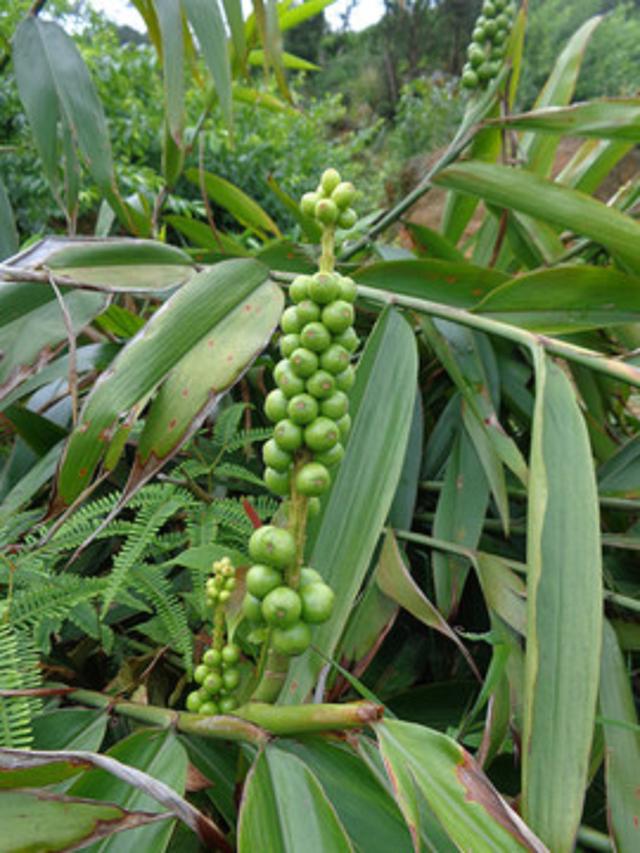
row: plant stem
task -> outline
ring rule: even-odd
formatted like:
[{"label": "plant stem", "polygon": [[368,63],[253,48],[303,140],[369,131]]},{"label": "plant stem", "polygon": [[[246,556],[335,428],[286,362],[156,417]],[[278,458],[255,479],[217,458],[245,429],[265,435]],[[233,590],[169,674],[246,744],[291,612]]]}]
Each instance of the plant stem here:
[{"label": "plant stem", "polygon": [[322,251],[319,263],[319,268],[320,272],[330,273],[333,272],[335,265],[334,242],[335,238],[335,227],[323,226],[321,245]]}]

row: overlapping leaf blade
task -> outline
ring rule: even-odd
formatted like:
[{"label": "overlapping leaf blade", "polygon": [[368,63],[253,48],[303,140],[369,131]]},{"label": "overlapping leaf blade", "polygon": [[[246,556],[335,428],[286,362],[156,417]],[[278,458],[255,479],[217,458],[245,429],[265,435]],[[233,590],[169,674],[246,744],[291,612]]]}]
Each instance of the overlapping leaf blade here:
[{"label": "overlapping leaf blade", "polygon": [[[217,0],[183,0],[187,16],[200,44],[205,61],[213,77],[222,113],[228,125],[231,125],[232,118],[231,72],[227,44],[227,39],[224,22]],[[236,9],[233,4],[227,3],[232,32],[237,44],[239,30]],[[241,9],[239,18],[242,22]]]}]

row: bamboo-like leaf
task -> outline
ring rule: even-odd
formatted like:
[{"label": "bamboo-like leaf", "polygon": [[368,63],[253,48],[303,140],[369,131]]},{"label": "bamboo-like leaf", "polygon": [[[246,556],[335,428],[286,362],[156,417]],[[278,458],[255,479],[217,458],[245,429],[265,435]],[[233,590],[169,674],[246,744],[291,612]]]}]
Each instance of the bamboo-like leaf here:
[{"label": "bamboo-like leaf", "polygon": [[[227,37],[223,18],[217,0],[183,0],[185,10],[190,23],[194,30],[202,51],[206,63],[213,77],[222,113],[228,126],[231,126],[232,119],[231,71],[227,46]],[[235,17],[232,13],[232,23],[237,24]],[[240,21],[242,21],[242,14],[240,9]]]},{"label": "bamboo-like leaf", "polygon": [[[357,371],[357,380],[351,395],[353,427],[349,442],[322,516],[321,525],[311,546],[311,564],[323,574],[336,593],[336,602],[332,619],[314,631],[313,643],[327,656],[333,655],[368,567],[394,496],[402,468],[413,413],[417,370],[417,354],[411,327],[394,310],[387,310],[381,317],[368,341]],[[284,701],[300,700],[308,694],[323,663],[318,655],[307,653],[293,662],[283,692]]]},{"label": "bamboo-like leaf", "polygon": [[12,210],[10,202],[3,183],[0,179],[0,261],[14,254],[18,248],[18,237]]},{"label": "bamboo-like leaf", "polygon": [[279,27],[282,32],[295,27],[312,17],[317,15],[336,0],[306,0],[304,2],[293,5],[289,3],[282,4],[278,12]]},{"label": "bamboo-like leaf", "polygon": [[604,720],[604,733],[606,746],[605,769],[607,788],[608,817],[611,834],[615,841],[615,848],[622,853],[631,853],[637,848],[640,819],[640,799],[638,795],[638,774],[640,766],[640,732],[629,675],[614,630],[606,619],[603,626],[603,649],[600,676],[600,713]]},{"label": "bamboo-like leaf", "polygon": [[[216,175],[204,172],[204,184],[208,195],[215,203],[229,211],[236,218],[239,223],[261,235],[267,230],[279,237],[280,233],[277,226],[265,211],[252,199],[237,187],[228,181]],[[185,172],[187,178],[196,185],[200,185],[200,175],[197,169],[190,169]]]},{"label": "bamboo-like leaf", "polygon": [[609,267],[578,265],[562,265],[552,269],[540,270],[515,278],[492,291],[476,306],[475,311],[505,322],[511,322],[522,327],[554,334],[562,334],[640,320],[640,279]]},{"label": "bamboo-like leaf", "polygon": [[255,290],[266,278],[266,269],[253,260],[226,261],[195,276],[165,303],[147,324],[144,330],[124,348],[87,399],[80,416],[80,423],[70,437],[58,475],[53,511],[68,505],[89,485],[98,462],[106,451],[117,428],[127,424],[135,407],[148,397],[171,369],[197,344],[214,330],[216,325]]},{"label": "bamboo-like leaf", "polygon": [[169,215],[164,217],[165,221],[175,228],[179,233],[184,235],[195,246],[209,249],[218,253],[222,256],[227,255],[233,257],[248,257],[251,253],[237,240],[228,234],[218,231],[214,233],[208,224],[188,217],[176,215]]},{"label": "bamboo-like leaf", "polygon": [[162,48],[162,60],[166,113],[169,130],[177,146],[181,148],[184,123],[184,48],[183,25],[181,4],[172,0],[153,0],[153,4],[156,13],[160,31]]},{"label": "bamboo-like leaf", "polygon": [[425,226],[412,222],[406,222],[405,226],[411,236],[414,247],[418,255],[423,256],[430,256],[436,259],[457,262],[465,262],[465,257],[452,242],[438,232]]},{"label": "bamboo-like leaf", "polygon": [[586,139],[566,165],[556,176],[556,181],[588,194],[593,194],[613,169],[634,147],[634,143],[614,140],[608,140]]},{"label": "bamboo-like leaf", "polygon": [[602,572],[598,498],[587,431],[572,388],[564,373],[551,360],[536,352],[536,394],[531,453],[527,547],[527,592],[528,610],[522,780],[523,784],[522,805],[524,818],[554,852],[572,851],[582,812],[595,715],[602,630]]},{"label": "bamboo-like leaf", "polygon": [[[311,62],[293,54],[283,51],[282,54],[282,62],[284,67],[290,69],[310,71],[319,71],[320,67]],[[260,49],[253,49],[248,56],[248,64],[255,67],[263,67],[265,59],[264,51]]]},{"label": "bamboo-like leaf", "polygon": [[617,452],[606,461],[598,470],[598,486],[601,493],[606,495],[630,498],[640,498],[640,436],[635,436],[619,448]]},{"label": "bamboo-like leaf", "polygon": [[460,850],[514,851],[525,850],[541,853],[547,850],[495,789],[469,754],[453,740],[442,733],[411,723],[389,720],[375,726],[386,768],[401,808],[414,837],[414,846],[418,849],[418,828],[420,824],[420,810],[418,794],[423,797],[445,832]]},{"label": "bamboo-like leaf", "polygon": [[228,23],[235,52],[240,64],[241,68],[245,69],[246,59],[246,43],[245,30],[241,0],[223,0],[227,23]]},{"label": "bamboo-like leaf", "polygon": [[494,120],[502,126],[551,134],[563,134],[584,137],[624,140],[635,143],[640,135],[640,98],[620,98],[618,99],[599,99],[564,107],[551,107],[513,115]]},{"label": "bamboo-like leaf", "polygon": [[260,845],[271,853],[298,853],[301,849],[313,853],[325,853],[329,851],[340,853],[351,853],[353,847],[342,824],[315,775],[298,757],[270,745],[259,753],[246,781],[240,811],[238,830],[238,853],[253,853],[256,848],[256,839],[260,839]]},{"label": "bamboo-like leaf", "polygon": [[640,272],[640,225],[630,217],[580,192],[558,185],[553,182],[524,171],[501,165],[472,162],[467,162],[448,167],[434,178],[435,183],[474,195],[478,195],[491,203],[507,209],[513,209],[589,237],[620,257]]},{"label": "bamboo-like leaf", "polygon": [[33,747],[38,750],[81,750],[98,751],[104,738],[108,721],[108,715],[101,711],[72,708],[46,712],[34,718],[33,722],[34,742]]}]

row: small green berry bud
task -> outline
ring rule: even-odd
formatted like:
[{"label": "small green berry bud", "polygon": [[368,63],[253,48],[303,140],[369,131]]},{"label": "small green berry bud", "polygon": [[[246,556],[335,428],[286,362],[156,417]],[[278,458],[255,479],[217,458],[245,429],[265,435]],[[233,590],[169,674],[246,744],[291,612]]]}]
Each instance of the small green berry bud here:
[{"label": "small green berry bud", "polygon": [[344,210],[350,206],[354,199],[356,193],[355,188],[351,182],[342,182],[332,191],[331,198],[340,210]]},{"label": "small green berry bud", "polygon": [[280,448],[275,439],[271,438],[263,446],[262,451],[262,455],[265,465],[279,471],[287,471],[293,463],[293,458],[292,454]]},{"label": "small green berry bud", "polygon": [[289,290],[289,295],[294,303],[299,303],[308,297],[308,288],[310,280],[310,276],[302,275],[296,277],[291,284]]},{"label": "small green berry bud", "polygon": [[264,410],[267,417],[271,422],[276,423],[286,417],[288,403],[288,399],[280,389],[275,389],[269,393],[265,399]]},{"label": "small green berry bud", "polygon": [[303,393],[292,398],[289,403],[288,410],[289,417],[292,422],[299,425],[305,425],[311,423],[318,416],[318,404],[315,398],[311,394]]},{"label": "small green berry bud", "polygon": [[303,325],[316,321],[320,318],[321,308],[311,299],[306,299],[297,304],[298,315]]},{"label": "small green berry bud", "polygon": [[312,217],[315,215],[315,209],[317,204],[320,199],[320,195],[315,192],[308,192],[303,195],[300,204],[301,211],[305,216]]},{"label": "small green berry bud", "polygon": [[322,190],[327,196],[331,195],[341,182],[341,177],[338,171],[334,168],[330,168],[325,170],[321,177],[320,184]]},{"label": "small green berry bud", "polygon": [[331,199],[321,199],[317,204],[315,208],[315,216],[318,221],[325,225],[330,226],[335,224],[338,219],[339,213],[337,206]]},{"label": "small green berry bud", "polygon": [[290,355],[290,362],[292,370],[299,376],[303,378],[308,378],[314,374],[318,368],[319,364],[318,356],[310,350],[304,347],[299,347]]},{"label": "small green berry bud", "polygon": [[326,467],[314,461],[303,466],[298,472],[296,476],[296,488],[299,493],[306,496],[318,496],[324,493],[329,487],[331,483],[331,477]]},{"label": "small green berry bud", "polygon": [[338,442],[340,435],[339,429],[336,423],[331,419],[324,416],[320,416],[304,430],[304,436],[305,443],[310,450],[317,452],[323,452],[329,449]]},{"label": "small green berry bud", "polygon": [[352,208],[348,208],[341,213],[338,219],[338,226],[344,230],[349,230],[355,226],[358,219],[356,211]]},{"label": "small green berry bud", "polygon": [[303,440],[303,436],[301,428],[289,419],[286,418],[278,422],[274,430],[274,440],[281,449],[292,453],[302,446]]},{"label": "small green berry bud", "polygon": [[[300,337],[301,342],[304,347],[315,352],[322,352],[330,347],[331,343],[331,336],[328,330],[322,323],[317,322],[313,322],[305,325],[302,330]],[[280,381],[276,380],[285,393],[288,393]],[[303,382],[300,378],[296,376],[297,382]],[[301,394],[302,389],[295,392]]]}]

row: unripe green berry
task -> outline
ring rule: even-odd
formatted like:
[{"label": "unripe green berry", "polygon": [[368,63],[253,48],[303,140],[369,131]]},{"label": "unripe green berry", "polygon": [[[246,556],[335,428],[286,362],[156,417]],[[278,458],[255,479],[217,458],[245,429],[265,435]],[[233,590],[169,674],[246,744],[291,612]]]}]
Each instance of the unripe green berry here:
[{"label": "unripe green berry", "polygon": [[490,58],[492,62],[496,62],[501,64],[506,52],[506,46],[503,42],[502,44],[497,44],[493,46],[491,51]]},{"label": "unripe green berry", "polygon": [[298,315],[303,325],[316,321],[320,318],[321,309],[312,299],[308,298],[297,304]]},{"label": "unripe green berry", "polygon": [[298,303],[308,298],[308,291],[309,283],[311,279],[310,276],[304,275],[300,275],[295,278],[291,284],[289,290],[289,296],[294,303]]},{"label": "unripe green berry", "polygon": [[480,81],[485,82],[489,80],[493,75],[493,68],[491,62],[485,61],[477,70],[477,75]]},{"label": "unripe green berry", "polygon": [[320,360],[321,367],[334,375],[340,374],[350,366],[350,353],[344,348],[337,344],[331,344],[322,354]]},{"label": "unripe green berry", "polygon": [[200,713],[206,716],[216,716],[219,712],[219,707],[214,701],[208,700],[201,705],[199,713]]},{"label": "unripe green berry", "polygon": [[[263,477],[265,483],[268,489],[278,496],[285,496],[289,494],[291,482],[291,475],[289,471],[279,471],[273,468],[267,467],[264,472]],[[219,599],[222,601],[222,592]]]},{"label": "unripe green berry", "polygon": [[355,198],[356,190],[352,183],[348,182],[341,182],[333,191],[331,195],[332,199],[340,210],[344,210],[349,207]]},{"label": "unripe green berry", "polygon": [[332,395],[321,401],[320,406],[320,413],[323,415],[336,421],[345,415],[349,409],[349,401],[347,395],[342,391],[335,391]]},{"label": "unripe green berry", "polygon": [[339,432],[341,441],[344,443],[349,434],[351,427],[351,416],[348,414],[346,414],[336,422]]},{"label": "unripe green berry", "polygon": [[303,195],[300,204],[301,211],[305,216],[312,217],[315,215],[315,208],[321,196],[315,192],[308,192]]},{"label": "unripe green berry", "polygon": [[206,666],[212,668],[219,666],[221,663],[222,658],[219,650],[211,648],[204,653],[203,657],[203,661]]},{"label": "unripe green berry", "polygon": [[485,0],[482,6],[482,11],[483,15],[487,18],[491,18],[495,16],[496,12],[496,8],[492,0]]},{"label": "unripe green berry", "polygon": [[287,471],[293,462],[293,456],[288,452],[282,449],[272,437],[263,446],[262,451],[262,455],[265,465],[278,471]]},{"label": "unripe green berry", "polygon": [[[265,525],[254,531],[249,540],[249,553],[252,559],[257,563],[269,565],[282,569],[291,564],[294,560],[296,551],[294,538],[288,530],[270,525]],[[225,660],[225,647],[222,651],[222,659]]]},{"label": "unripe green berry", "polygon": [[[335,379],[331,374],[323,370],[319,370],[308,379],[306,387],[308,391],[314,398],[321,399],[325,398],[331,395],[335,389]],[[316,417],[318,412],[316,409]],[[307,421],[309,424],[311,421]]]},{"label": "unripe green berry", "polygon": [[340,463],[344,456],[344,446],[339,442],[328,450],[324,452],[314,454],[314,461],[319,463],[328,468],[330,468]]},{"label": "unripe green berry", "polygon": [[200,692],[196,690],[189,693],[186,699],[185,706],[188,711],[194,713],[199,713],[201,708],[202,700],[200,694]]},{"label": "unripe green berry", "polygon": [[224,587],[224,591],[232,591],[236,589],[237,585],[237,579],[234,577],[229,577],[225,580]]},{"label": "unripe green berry", "polygon": [[318,403],[314,397],[307,393],[303,393],[295,396],[290,400],[288,408],[288,415],[292,422],[299,425],[305,425],[311,423],[318,415]]},{"label": "unripe green berry", "polygon": [[250,593],[246,593],[243,599],[242,606],[242,614],[245,619],[254,624],[260,624],[263,620],[261,605],[261,599]]},{"label": "unripe green berry", "polygon": [[280,338],[279,345],[280,352],[283,358],[288,358],[300,345],[300,339],[298,334],[292,334],[294,333],[285,335]]},{"label": "unripe green berry", "polygon": [[203,684],[204,689],[210,694],[214,694],[218,693],[223,685],[222,678],[220,674],[216,672],[211,672],[206,677]]},{"label": "unripe green berry", "polygon": [[508,36],[508,32],[503,29],[497,29],[494,35],[492,40],[495,45],[499,45],[505,43]]},{"label": "unripe green berry", "polygon": [[302,607],[300,597],[296,591],[287,586],[280,586],[268,593],[262,602],[262,613],[265,620],[268,624],[278,627],[288,627],[296,623],[299,619]]},{"label": "unripe green berry", "polygon": [[354,302],[357,295],[357,288],[355,282],[350,277],[344,276],[340,276],[338,280],[339,298],[348,302]]},{"label": "unripe green berry", "polygon": [[[228,643],[222,648],[221,653],[223,665],[234,665],[238,663],[240,659],[240,648],[236,645],[232,643]],[[286,533],[288,531],[282,531]]]},{"label": "unripe green berry", "polygon": [[492,19],[486,21],[484,28],[485,34],[488,39],[493,39],[498,29],[496,21]]},{"label": "unripe green berry", "polygon": [[355,381],[355,371],[352,365],[349,365],[346,369],[335,376],[336,382],[336,387],[343,392],[347,392],[352,388]]},{"label": "unripe green berry", "polygon": [[[331,336],[329,332],[323,324],[319,322],[313,322],[305,325],[302,330],[300,337],[301,342],[304,347],[315,352],[322,352],[331,346]],[[301,390],[295,393],[301,393]],[[279,381],[278,384],[282,386]]]},{"label": "unripe green berry", "polygon": [[248,592],[257,599],[261,599],[271,591],[282,584],[282,575],[278,570],[271,566],[260,564],[256,564],[251,567],[247,573],[246,580],[246,587]]},{"label": "unripe green berry", "polygon": [[485,53],[483,49],[477,45],[472,43],[467,50],[467,54],[470,62],[472,66],[480,66],[485,59]]},{"label": "unripe green berry", "polygon": [[198,684],[203,684],[206,678],[209,673],[208,667],[204,664],[200,664],[195,668],[194,673],[194,681]]},{"label": "unripe green berry", "polygon": [[331,483],[331,477],[326,467],[316,462],[312,462],[305,465],[298,471],[295,482],[297,491],[301,494],[310,497],[316,497],[324,493],[329,487]]},{"label": "unripe green berry", "polygon": [[461,80],[463,86],[468,89],[473,89],[477,87],[479,81],[477,73],[471,69],[467,69],[463,74]]},{"label": "unripe green berry", "polygon": [[270,392],[265,399],[264,410],[267,417],[271,422],[276,423],[286,417],[288,404],[288,399],[279,388]]},{"label": "unripe green berry", "polygon": [[352,208],[348,208],[340,214],[338,221],[338,226],[344,230],[349,230],[356,225],[358,217],[356,211]]},{"label": "unripe green berry", "polygon": [[283,359],[275,366],[273,375],[276,382],[286,397],[290,398],[304,391],[304,381],[294,373],[288,359]]},{"label": "unripe green berry", "polygon": [[484,27],[480,26],[476,26],[472,34],[472,39],[475,44],[481,45],[485,42],[486,38]]},{"label": "unripe green berry", "polygon": [[351,326],[343,332],[333,337],[333,343],[341,346],[351,353],[355,352],[359,345],[359,339],[353,327]]},{"label": "unripe green berry", "polygon": [[340,288],[337,276],[331,273],[327,273],[319,272],[314,275],[309,285],[309,294],[310,298],[320,305],[324,305],[328,304],[336,299],[340,292]]},{"label": "unripe green berry", "polygon": [[329,449],[338,442],[340,434],[336,422],[329,418],[321,416],[313,421],[304,431],[304,441],[308,448],[315,452],[323,452]]},{"label": "unripe green berry", "polygon": [[231,691],[235,689],[238,685],[240,681],[240,672],[236,669],[229,669],[224,672],[222,677],[223,685],[226,690]]},{"label": "unripe green berry", "polygon": [[311,583],[320,583],[324,582],[322,575],[314,569],[310,567],[302,567],[300,573],[300,589]]},{"label": "unripe green berry", "polygon": [[314,374],[318,368],[319,364],[318,356],[310,350],[304,347],[298,347],[291,355],[289,360],[294,373],[302,378],[308,378]]},{"label": "unripe green berry", "polygon": [[332,167],[323,172],[320,181],[320,186],[324,194],[330,196],[339,185],[341,182],[341,177],[338,171]]},{"label": "unripe green berry", "polygon": [[307,509],[308,519],[314,518],[320,513],[321,507],[321,503],[318,497],[310,497],[308,500]]},{"label": "unripe green berry", "polygon": [[302,446],[303,440],[303,434],[300,427],[287,418],[278,422],[274,430],[274,440],[281,449],[292,453]]},{"label": "unripe green berry", "polygon": [[[224,589],[219,592],[218,599],[221,604],[226,603],[230,599],[231,595],[231,590]],[[267,470],[273,470],[272,468]],[[276,494],[280,494],[279,492]],[[273,487],[272,490],[273,492]]]},{"label": "unripe green berry", "polygon": [[310,583],[301,588],[300,596],[302,601],[302,618],[304,622],[312,624],[318,624],[327,621],[330,617],[332,613],[335,597],[333,590],[324,582]]},{"label": "unripe green berry", "polygon": [[506,30],[510,28],[510,23],[509,17],[503,13],[497,16],[496,21],[497,27]]},{"label": "unripe green berry", "polygon": [[272,646],[278,653],[292,657],[297,656],[305,652],[311,643],[311,631],[307,624],[303,622],[299,622],[288,628],[276,628],[272,633]]},{"label": "unripe green berry", "polygon": [[332,334],[340,334],[352,325],[354,318],[354,309],[351,303],[344,300],[335,300],[327,305],[323,310],[321,315],[323,323]]},{"label": "unripe green berry", "polygon": [[327,226],[334,225],[338,219],[339,213],[337,206],[330,198],[323,198],[318,201],[315,208],[315,218],[321,223]]},{"label": "unripe green berry", "polygon": [[299,319],[297,308],[294,306],[289,306],[282,314],[280,322],[280,327],[285,334],[297,334],[301,330],[302,325]]},{"label": "unripe green berry", "polygon": [[233,697],[225,697],[220,700],[219,705],[220,713],[224,714],[228,714],[235,710],[238,706],[237,700]]}]

